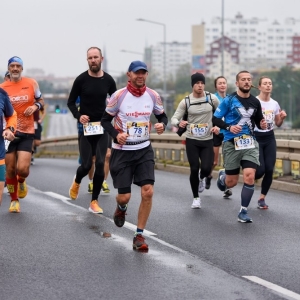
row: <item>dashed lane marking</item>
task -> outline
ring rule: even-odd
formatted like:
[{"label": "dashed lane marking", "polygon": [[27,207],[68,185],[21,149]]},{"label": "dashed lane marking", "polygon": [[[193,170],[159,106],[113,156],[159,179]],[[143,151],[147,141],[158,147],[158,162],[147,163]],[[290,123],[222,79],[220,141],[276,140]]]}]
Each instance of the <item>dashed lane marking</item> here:
[{"label": "dashed lane marking", "polygon": [[300,300],[300,295],[296,293],[284,288],[272,283],[255,276],[242,276],[245,278],[256,283],[266,287],[283,295],[286,296],[290,297],[290,299]]}]

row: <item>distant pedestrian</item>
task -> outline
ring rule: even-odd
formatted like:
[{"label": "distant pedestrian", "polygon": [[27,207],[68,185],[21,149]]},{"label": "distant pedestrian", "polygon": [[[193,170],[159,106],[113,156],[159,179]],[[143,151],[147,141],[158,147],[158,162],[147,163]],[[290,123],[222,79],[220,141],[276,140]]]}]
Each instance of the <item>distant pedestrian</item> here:
[{"label": "distant pedestrian", "polygon": [[[163,108],[161,99],[158,93],[146,86],[146,81],[148,74],[147,65],[141,61],[133,61],[130,65],[127,74],[129,80],[127,86],[119,90],[112,95],[102,119],[101,123],[104,128],[113,138],[112,151],[110,161],[110,170],[114,187],[118,189],[116,210],[114,214],[114,221],[116,226],[120,227],[124,226],[126,213],[131,196],[131,185],[133,183],[141,187],[141,198],[135,235],[133,239],[133,248],[137,250],[148,250],[148,245],[145,241],[143,234],[152,206],[153,186],[155,181],[154,172],[154,154],[149,137],[149,131],[150,117],[153,112],[158,122],[154,126],[157,133],[162,134],[166,128],[168,120]],[[114,126],[110,123],[114,118]]]},{"label": "distant pedestrian", "polygon": [[267,127],[265,130],[255,127],[255,131],[254,131],[256,139],[259,144],[259,156],[260,166],[256,169],[255,179],[259,179],[263,177],[261,188],[261,193],[260,197],[258,201],[258,208],[263,209],[269,208],[265,201],[265,198],[272,184],[274,168],[276,160],[276,141],[274,133],[274,124],[279,127],[281,126],[283,122],[287,115],[285,111],[281,110],[278,102],[271,98],[272,88],[272,80],[268,77],[264,76],[259,79],[259,87],[260,93],[257,97],[261,104],[264,117],[267,123]]},{"label": "distant pedestrian", "polygon": [[250,94],[252,83],[252,75],[247,71],[240,71],[236,77],[236,81],[237,91],[225,98],[219,106],[214,114],[213,121],[215,125],[224,130],[224,137],[223,152],[225,171],[220,169],[217,184],[221,191],[225,191],[227,187],[232,188],[238,183],[240,172],[242,166],[244,183],[241,194],[241,208],[238,217],[238,221],[246,223],[253,221],[249,216],[247,210],[254,192],[254,188],[255,174],[256,170],[259,165],[259,146],[254,136],[254,125],[261,129],[267,129],[267,124],[262,113],[262,109],[259,100]]}]

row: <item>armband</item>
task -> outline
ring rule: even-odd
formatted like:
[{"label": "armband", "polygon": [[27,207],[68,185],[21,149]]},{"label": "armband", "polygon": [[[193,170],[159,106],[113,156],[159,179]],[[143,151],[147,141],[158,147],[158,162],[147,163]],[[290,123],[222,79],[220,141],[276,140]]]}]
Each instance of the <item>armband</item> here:
[{"label": "armband", "polygon": [[38,108],[39,111],[42,107],[42,104],[38,102],[37,102],[35,103],[34,103]]}]

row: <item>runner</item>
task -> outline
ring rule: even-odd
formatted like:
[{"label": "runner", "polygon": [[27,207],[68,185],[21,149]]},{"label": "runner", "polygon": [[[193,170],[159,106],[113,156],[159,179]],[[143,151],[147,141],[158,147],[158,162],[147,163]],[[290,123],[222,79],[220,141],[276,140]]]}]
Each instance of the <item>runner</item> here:
[{"label": "runner", "polygon": [[8,148],[5,159],[6,167],[6,176],[7,188],[11,197],[11,203],[9,211],[16,213],[20,212],[19,198],[24,198],[27,194],[27,187],[25,179],[28,178],[31,159],[32,146],[35,132],[34,127],[34,119],[33,115],[35,111],[43,109],[44,105],[44,101],[41,94],[38,83],[33,78],[22,77],[23,67],[23,62],[21,58],[14,56],[8,60],[8,70],[10,74],[10,81],[6,81],[0,85],[8,94],[13,107],[17,114],[17,126],[15,134],[16,139],[11,142]]},{"label": "runner", "polygon": [[34,153],[36,153],[37,149],[37,147],[39,147],[41,143],[42,129],[42,123],[46,115],[46,111],[44,106],[41,110],[38,110],[34,112],[34,125],[35,131],[33,144],[32,148],[31,165],[35,164],[34,163]]},{"label": "runner", "polygon": [[[90,47],[87,52],[87,58],[89,69],[78,76],[75,80],[70,93],[68,101],[68,106],[73,115],[83,126],[83,132],[79,134],[79,149],[81,164],[78,168],[75,176],[69,191],[69,195],[72,200],[76,200],[78,196],[81,181],[88,173],[92,166],[92,157],[94,154],[96,158],[95,165],[95,170],[93,180],[93,190],[90,204],[88,210],[93,213],[102,215],[103,211],[98,203],[98,199],[104,178],[104,163],[108,142],[108,133],[104,131],[100,124],[101,119],[106,107],[106,103],[107,95],[112,95],[116,90],[116,83],[112,77],[101,69],[101,65],[104,58],[100,49],[96,47]],[[76,106],[76,99],[80,96],[80,111]]]},{"label": "runner", "polygon": [[9,98],[6,92],[0,87],[0,105],[1,115],[5,118],[4,123],[2,116],[0,119],[0,128],[1,132],[0,141],[0,206],[2,202],[2,198],[5,182],[5,173],[6,175],[5,160],[6,147],[14,138],[15,127],[17,129],[17,115],[12,106]]},{"label": "runner", "polygon": [[[191,76],[192,93],[180,102],[171,120],[172,125],[181,128],[187,128],[186,135],[186,152],[190,167],[190,178],[189,178],[193,196],[193,200],[191,208],[196,209],[201,208],[201,199],[198,194],[203,192],[205,187],[205,177],[209,176],[212,168],[214,155],[213,150],[213,139],[212,132],[219,132],[219,128],[213,127],[212,121],[213,113],[219,104],[217,97],[205,91],[205,76],[201,73],[196,73]],[[187,118],[183,116],[187,113]],[[200,165],[199,158],[201,162],[201,167]],[[199,169],[201,170],[199,175]]]},{"label": "runner", "polygon": [[[164,111],[160,96],[153,90],[145,86],[148,73],[147,66],[144,62],[138,61],[133,61],[130,65],[127,74],[129,80],[126,87],[119,90],[112,95],[102,119],[102,126],[113,138],[112,150],[110,162],[110,170],[114,187],[118,189],[117,199],[117,206],[114,216],[114,221],[116,226],[120,227],[124,226],[127,207],[131,197],[131,188],[132,182],[141,187],[141,201],[139,209],[136,232],[133,241],[133,249],[140,250],[149,250],[143,234],[152,207],[153,187],[155,179],[154,176],[154,153],[149,138],[149,129],[150,117],[153,111],[158,121],[154,126],[157,133],[162,134],[167,124],[167,117]],[[114,127],[111,122],[114,118]]]},{"label": "runner", "polygon": [[224,129],[224,137],[223,152],[225,171],[220,169],[217,183],[218,187],[221,191],[225,191],[227,187],[230,188],[234,187],[238,182],[241,166],[243,170],[243,179],[244,183],[241,194],[241,208],[238,217],[238,221],[246,223],[253,221],[248,214],[247,210],[254,192],[255,171],[259,164],[259,147],[257,142],[254,137],[254,125],[263,130],[267,128],[267,124],[263,116],[260,101],[250,94],[252,83],[252,75],[247,71],[240,71],[236,77],[236,81],[237,91],[225,98],[219,106],[214,114],[213,122],[218,127]]},{"label": "runner", "polygon": [[[222,144],[224,137],[222,128],[218,130],[217,126],[216,129],[214,133],[213,132],[214,153],[214,158],[213,167],[210,175],[206,179],[206,184],[205,188],[208,189],[210,188],[212,176],[212,173],[214,169],[218,164],[219,158],[219,149]],[[215,95],[216,95],[220,103],[224,100],[223,99],[228,95],[226,94],[227,88],[227,81],[225,77],[223,76],[218,76],[214,81],[214,83],[216,91]],[[223,198],[227,199],[228,198],[232,195],[232,193],[231,189],[226,189],[223,194]]]},{"label": "runner", "polygon": [[259,87],[260,93],[257,97],[261,104],[264,117],[267,123],[267,127],[264,131],[256,127],[255,128],[255,136],[259,145],[259,154],[260,166],[256,169],[255,179],[259,179],[264,176],[261,186],[261,193],[260,197],[258,201],[258,209],[268,209],[268,206],[265,202],[265,198],[272,184],[274,168],[276,160],[276,141],[274,133],[274,121],[276,126],[280,127],[287,115],[286,112],[281,110],[278,102],[271,98],[272,88],[272,80],[268,77],[264,76],[259,79]]}]

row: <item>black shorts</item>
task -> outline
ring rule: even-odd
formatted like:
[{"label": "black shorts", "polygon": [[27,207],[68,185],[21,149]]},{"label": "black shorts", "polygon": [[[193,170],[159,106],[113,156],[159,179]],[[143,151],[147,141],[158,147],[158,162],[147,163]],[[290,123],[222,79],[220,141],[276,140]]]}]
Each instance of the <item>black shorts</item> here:
[{"label": "black shorts", "polygon": [[107,148],[111,149],[112,147],[112,139],[109,135],[108,143],[108,147]]},{"label": "black shorts", "polygon": [[155,164],[154,159],[154,154],[151,144],[148,147],[137,150],[126,150],[112,149],[110,160],[110,171],[113,182],[114,188],[126,188],[130,187],[133,183],[141,187],[141,183],[147,181],[151,181],[154,183],[155,179],[154,174],[154,168]]},{"label": "black shorts", "polygon": [[221,133],[220,133],[217,135],[213,133],[213,146],[216,147],[220,147],[222,144],[224,137],[225,136]]},{"label": "black shorts", "polygon": [[38,127],[39,128],[35,129],[34,140],[41,140],[42,127],[41,124],[38,123],[37,127],[38,125]]},{"label": "black shorts", "polygon": [[15,136],[16,138],[10,143],[8,148],[7,153],[10,153],[20,151],[32,152],[32,147],[34,138],[34,134],[29,134],[21,133],[17,132]]}]

